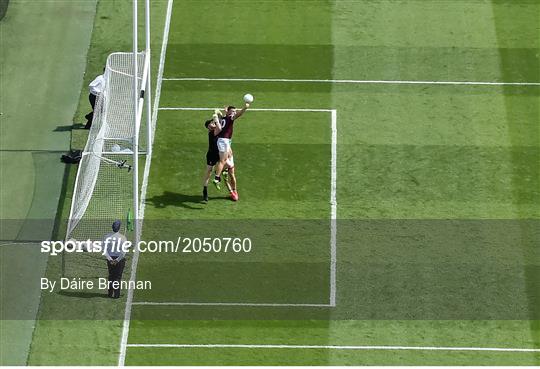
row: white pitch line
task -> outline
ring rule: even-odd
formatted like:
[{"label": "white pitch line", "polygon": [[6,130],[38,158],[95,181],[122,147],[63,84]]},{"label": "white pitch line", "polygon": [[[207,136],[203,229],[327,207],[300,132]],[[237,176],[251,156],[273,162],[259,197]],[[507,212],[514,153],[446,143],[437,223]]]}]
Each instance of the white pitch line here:
[{"label": "white pitch line", "polygon": [[[317,109],[295,108],[249,108],[249,111],[277,112],[331,112],[335,110],[329,109]],[[162,107],[158,110],[169,111],[213,111],[217,108],[199,107]]]},{"label": "white pitch line", "polygon": [[41,246],[41,241],[30,242],[26,241],[22,242],[18,242],[14,241],[16,242],[4,242],[0,243],[0,247],[20,246],[29,246],[27,245],[36,246]]},{"label": "white pitch line", "polygon": [[[168,39],[173,2],[175,0],[169,0],[167,9],[166,18],[163,35],[162,47],[160,57],[160,62],[158,72],[156,90],[152,120],[153,131],[155,131],[157,116],[157,109],[159,103],[162,79]],[[129,288],[126,300],[125,313],[124,317],[118,362],[118,366],[124,366],[127,349],[127,345],[129,333],[133,296],[133,290]],[[144,219],[145,200],[149,171],[151,160],[151,150],[149,155],[147,155],[145,169],[143,177],[143,182],[141,186],[140,210],[139,217],[136,216],[136,221]],[[132,259],[130,281],[135,281],[139,255],[138,251],[136,250]],[[153,143],[154,134],[152,134],[151,139]]]},{"label": "white pitch line", "polygon": [[349,345],[345,346],[339,345],[287,345],[265,344],[129,344],[128,347],[139,348],[228,348],[251,349],[316,349],[339,350],[406,350],[429,351],[452,351],[505,352],[540,352],[540,349],[534,348],[510,348],[488,347],[448,347],[426,346],[363,346]]},{"label": "white pitch line", "polygon": [[299,304],[292,303],[286,304],[288,303],[238,303],[206,302],[133,302],[132,305],[138,305],[161,306],[235,306],[258,307],[332,307],[332,305],[326,304],[307,304],[297,303]]},{"label": "white pitch line", "polygon": [[540,86],[540,82],[498,82],[476,81],[425,81],[403,80],[364,80],[342,79],[288,79],[266,78],[216,78],[194,77],[182,77],[180,78],[164,78],[165,81],[194,81],[239,82],[285,82],[308,83],[324,83],[347,84],[373,84],[406,85],[462,85],[485,86]]},{"label": "white pitch line", "polygon": [[337,204],[336,193],[337,171],[337,111],[332,109],[331,114],[331,192],[330,196],[331,210],[331,249],[330,272],[330,306],[336,306],[336,286],[337,250],[336,246],[337,238]]}]

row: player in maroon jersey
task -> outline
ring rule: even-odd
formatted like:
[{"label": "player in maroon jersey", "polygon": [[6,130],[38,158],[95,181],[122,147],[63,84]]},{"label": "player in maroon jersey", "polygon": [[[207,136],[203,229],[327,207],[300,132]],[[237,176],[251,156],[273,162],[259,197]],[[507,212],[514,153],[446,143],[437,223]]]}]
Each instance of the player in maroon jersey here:
[{"label": "player in maroon jersey", "polygon": [[[249,103],[245,103],[244,107],[239,111],[233,106],[227,106],[225,116],[220,119],[220,126],[218,130],[218,138],[217,142],[220,160],[216,167],[215,176],[213,183],[220,190],[221,176],[222,172],[227,160],[232,154],[231,145],[231,141],[233,134],[234,125],[235,121],[243,115],[250,105]],[[238,195],[235,186],[231,194],[234,200],[238,200]]]}]

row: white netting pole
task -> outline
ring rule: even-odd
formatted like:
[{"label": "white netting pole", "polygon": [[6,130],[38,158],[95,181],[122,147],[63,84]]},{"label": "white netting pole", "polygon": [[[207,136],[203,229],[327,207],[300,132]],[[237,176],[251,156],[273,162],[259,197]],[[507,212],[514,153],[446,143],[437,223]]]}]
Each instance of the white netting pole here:
[{"label": "white netting pole", "polygon": [[138,14],[137,12],[138,4],[137,0],[133,0],[133,91],[134,125],[133,142],[132,146],[133,150],[133,210],[135,245],[137,245],[139,240],[139,215],[138,210],[139,206],[138,183],[138,141],[139,135],[138,118],[138,101],[139,97],[138,70]]},{"label": "white netting pole", "polygon": [[145,31],[146,37],[145,52],[145,56],[148,60],[148,68],[145,93],[146,107],[146,118],[147,122],[146,126],[147,132],[147,142],[146,147],[147,155],[151,155],[152,147],[152,135],[153,131],[152,129],[151,92],[151,51],[150,28],[150,0],[145,0]]}]

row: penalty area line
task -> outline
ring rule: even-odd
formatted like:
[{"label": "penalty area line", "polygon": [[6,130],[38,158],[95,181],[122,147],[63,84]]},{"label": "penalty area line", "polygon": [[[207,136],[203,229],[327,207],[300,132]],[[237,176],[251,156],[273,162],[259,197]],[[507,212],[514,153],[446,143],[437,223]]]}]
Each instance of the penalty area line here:
[{"label": "penalty area line", "polygon": [[309,303],[305,304],[299,303],[255,303],[215,302],[132,302],[132,305],[138,305],[161,306],[234,306],[257,307],[326,307],[334,307],[329,304],[313,304]]},{"label": "penalty area line", "polygon": [[337,268],[337,220],[337,201],[336,196],[337,188],[336,184],[337,180],[337,111],[332,109],[331,114],[331,186],[330,197],[331,211],[330,222],[331,220],[330,229],[330,293],[329,304],[332,306],[336,306],[336,294],[337,284],[336,280]]},{"label": "penalty area line", "polygon": [[405,80],[365,80],[343,79],[289,79],[267,78],[216,78],[194,77],[182,77],[180,78],[164,78],[163,81],[205,81],[228,82],[281,82],[304,83],[322,83],[345,84],[376,84],[399,85],[461,85],[484,86],[540,86],[540,82],[501,82],[479,81],[439,81]]},{"label": "penalty area line", "polygon": [[[332,109],[318,109],[296,108],[249,108],[249,111],[276,112],[325,112],[329,113],[335,111]],[[217,108],[199,107],[160,107],[159,110],[164,111],[213,111]]]},{"label": "penalty area line", "polygon": [[427,346],[363,346],[349,345],[345,346],[337,345],[289,345],[267,344],[128,344],[127,346],[131,348],[222,348],[245,349],[313,349],[336,350],[385,350],[389,351],[393,350],[418,351],[462,351],[493,352],[540,352],[540,349],[532,348],[510,348],[488,347],[449,347]]},{"label": "penalty area line", "polygon": [[[337,120],[337,109],[301,108],[250,108],[249,111],[276,112],[302,112],[331,113],[331,157],[330,200],[330,267],[329,274],[330,278],[329,295],[329,304],[274,304],[216,303],[150,303],[132,303],[139,305],[187,305],[244,306],[294,306],[317,307],[336,307],[337,283],[337,199],[336,193],[337,191],[337,139],[338,135]],[[159,111],[213,111],[216,109],[209,107],[160,107]]]}]

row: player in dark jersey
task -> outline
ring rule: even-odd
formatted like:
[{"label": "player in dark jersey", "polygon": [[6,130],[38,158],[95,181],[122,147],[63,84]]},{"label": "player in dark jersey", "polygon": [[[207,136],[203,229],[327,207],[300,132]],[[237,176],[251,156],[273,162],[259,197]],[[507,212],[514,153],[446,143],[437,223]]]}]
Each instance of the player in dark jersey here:
[{"label": "player in dark jersey", "polygon": [[[205,126],[208,130],[208,150],[206,156],[207,166],[205,176],[203,180],[203,201],[208,202],[208,192],[207,188],[212,170],[219,161],[219,153],[217,145],[217,141],[218,137],[217,133],[220,126],[217,116],[212,119],[205,122]],[[227,172],[226,184],[231,194],[231,198],[235,201],[238,199],[233,188],[236,188],[236,181],[233,158],[232,155],[226,161],[225,171],[223,171],[224,177]]]},{"label": "player in dark jersey", "polygon": [[[217,144],[219,152],[220,160],[216,167],[215,177],[213,181],[214,185],[220,190],[221,175],[227,160],[232,154],[231,145],[231,141],[233,134],[234,125],[235,121],[243,115],[250,105],[249,103],[245,103],[245,106],[240,110],[238,112],[234,106],[227,106],[225,116],[220,119],[220,124],[218,127],[218,137]],[[238,199],[238,195],[234,187],[234,194]]]},{"label": "player in dark jersey", "polygon": [[218,137],[216,133],[216,127],[217,129],[216,122],[212,119],[205,122],[205,126],[208,130],[208,150],[206,155],[207,163],[210,167],[216,165],[219,160],[219,153],[217,145],[217,141]]}]

